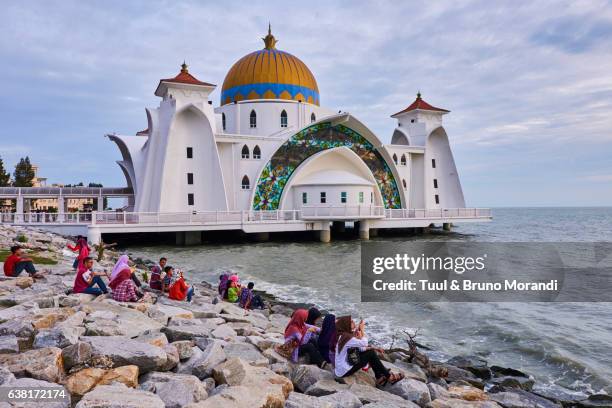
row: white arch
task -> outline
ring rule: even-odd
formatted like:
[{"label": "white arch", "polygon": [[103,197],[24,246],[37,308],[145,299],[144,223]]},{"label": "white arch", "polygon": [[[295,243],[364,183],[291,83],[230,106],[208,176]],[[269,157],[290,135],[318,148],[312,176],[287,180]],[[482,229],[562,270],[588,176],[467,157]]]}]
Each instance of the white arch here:
[{"label": "white arch", "polygon": [[400,128],[396,128],[393,133],[391,141],[392,146],[393,145],[412,145],[409,135],[402,129]]},{"label": "white arch", "polygon": [[[425,200],[426,208],[465,208],[465,202],[458,174],[446,131],[441,125],[431,131],[428,135],[426,140],[425,159]],[[432,158],[436,160],[436,169],[432,168],[431,162]],[[439,195],[440,203],[436,205],[435,200],[435,194]],[[437,179],[438,188],[433,188],[433,179]]]}]

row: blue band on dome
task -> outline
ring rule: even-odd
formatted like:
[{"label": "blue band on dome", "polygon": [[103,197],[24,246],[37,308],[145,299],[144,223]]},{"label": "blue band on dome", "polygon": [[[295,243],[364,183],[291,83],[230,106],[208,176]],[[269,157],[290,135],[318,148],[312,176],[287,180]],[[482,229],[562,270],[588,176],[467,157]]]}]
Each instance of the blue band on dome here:
[{"label": "blue band on dome", "polygon": [[249,94],[253,91],[259,95],[259,99],[268,99],[263,96],[266,92],[270,91],[275,94],[276,99],[281,99],[280,96],[284,91],[288,92],[293,100],[296,100],[296,96],[300,93],[304,96],[303,102],[308,102],[308,98],[312,96],[313,104],[319,105],[319,93],[307,87],[297,85],[273,83],[257,83],[255,84],[248,84],[236,86],[222,91],[221,98],[221,105],[228,103],[227,100],[229,97],[229,103],[234,102],[236,94],[240,93],[242,97],[242,100],[247,100]]}]

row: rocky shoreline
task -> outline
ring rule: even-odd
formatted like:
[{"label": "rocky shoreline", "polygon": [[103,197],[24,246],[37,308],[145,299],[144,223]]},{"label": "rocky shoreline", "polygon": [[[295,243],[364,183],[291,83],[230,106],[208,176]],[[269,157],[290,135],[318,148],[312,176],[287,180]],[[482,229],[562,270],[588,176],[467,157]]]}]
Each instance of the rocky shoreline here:
[{"label": "rocky shoreline", "polygon": [[[331,372],[312,365],[291,363],[274,351],[273,345],[283,342],[283,330],[295,306],[268,297],[268,310],[247,312],[228,302],[212,303],[217,291],[206,283],[195,283],[197,294],[191,304],[153,295],[148,303],[119,303],[106,296],[70,294],[74,278],[70,260],[62,254],[67,238],[33,229],[2,226],[0,230],[0,246],[8,249],[20,235],[28,237],[28,241],[18,243],[46,258],[57,261],[44,280],[33,281],[30,277],[0,278],[0,387],[16,389],[26,387],[63,387],[71,400],[43,404],[36,402],[0,402],[0,407],[157,407],[272,407],[305,408],[360,407],[374,408],[395,407],[466,407],[495,408],[612,407],[612,398],[606,395],[596,395],[586,398],[563,392],[532,392],[534,381],[530,376],[511,368],[488,366],[487,362],[476,356],[457,356],[445,362],[431,362],[445,376],[435,377],[404,350],[394,350],[386,354],[385,366],[405,375],[405,380],[381,389],[374,386],[372,370],[359,372],[349,378],[337,379]],[[110,268],[117,254],[108,250],[98,267]]]}]

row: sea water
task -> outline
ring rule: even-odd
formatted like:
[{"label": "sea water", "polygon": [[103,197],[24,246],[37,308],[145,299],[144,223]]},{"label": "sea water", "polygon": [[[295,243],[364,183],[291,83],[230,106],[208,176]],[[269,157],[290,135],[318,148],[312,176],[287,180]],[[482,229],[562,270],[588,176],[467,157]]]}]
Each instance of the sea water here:
[{"label": "sea water", "polygon": [[[612,303],[360,303],[360,241],[344,240],[325,244],[317,242],[279,242],[208,245],[187,248],[158,246],[128,248],[136,255],[152,259],[167,255],[170,264],[186,269],[189,279],[216,282],[220,271],[230,269],[238,273],[243,281],[255,281],[256,289],[265,290],[287,301],[311,302],[337,315],[351,313],[355,319],[365,318],[370,338],[382,345],[387,344],[398,330],[420,329],[418,341],[436,350],[432,357],[442,359],[460,354],[474,354],[484,357],[489,363],[519,369],[535,376],[540,386],[558,386],[589,393],[605,390],[612,394]],[[489,223],[456,225],[451,233],[436,233],[411,237],[374,238],[378,240],[452,240],[490,242],[578,242],[612,241],[612,208],[499,208],[493,210],[494,221]]]}]

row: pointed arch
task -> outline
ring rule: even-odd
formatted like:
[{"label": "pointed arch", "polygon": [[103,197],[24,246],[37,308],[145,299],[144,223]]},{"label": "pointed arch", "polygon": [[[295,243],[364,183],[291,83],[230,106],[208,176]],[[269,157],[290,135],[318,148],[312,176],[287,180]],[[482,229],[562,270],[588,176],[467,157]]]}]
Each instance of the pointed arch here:
[{"label": "pointed arch", "polygon": [[261,150],[259,146],[257,144],[253,149],[253,159],[261,159]]},{"label": "pointed arch", "polygon": [[396,154],[394,152],[393,157],[393,161],[397,166],[398,162],[398,159]]},{"label": "pointed arch", "polygon": [[249,120],[250,128],[256,128],[257,126],[257,115],[255,111],[256,110],[251,110],[249,117]]},{"label": "pointed arch", "polygon": [[241,186],[242,190],[249,190],[250,188],[250,181],[247,175],[244,175],[241,182]]},{"label": "pointed arch", "polygon": [[311,123],[314,123],[316,120],[316,116],[314,112],[312,112],[310,117]]},{"label": "pointed arch", "polygon": [[241,157],[244,159],[249,159],[250,157],[250,152],[248,146],[245,144],[242,149],[241,153]]},{"label": "pointed arch", "polygon": [[280,127],[285,128],[288,126],[288,119],[287,112],[283,109],[280,115]]},{"label": "pointed arch", "polygon": [[407,159],[405,154],[402,154],[400,161],[400,162],[402,166],[406,166],[407,164]]},{"label": "pointed arch", "polygon": [[225,131],[226,129],[226,117],[225,113],[222,113],[222,130]]},{"label": "pointed arch", "polygon": [[407,184],[405,179],[402,179],[402,182],[404,189],[407,189]]}]

